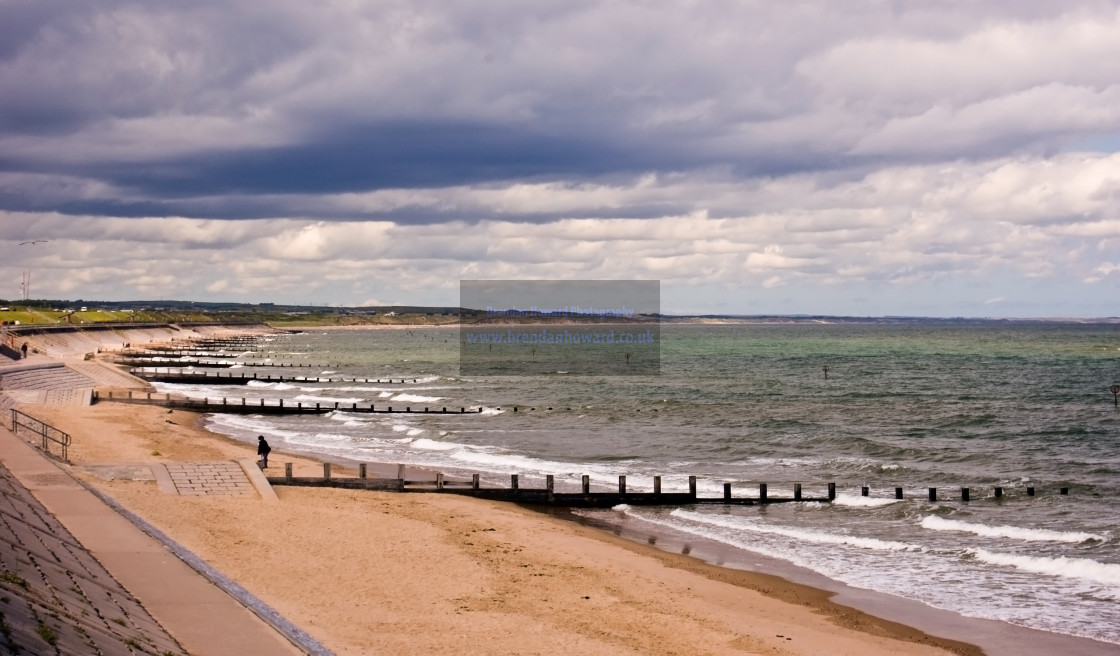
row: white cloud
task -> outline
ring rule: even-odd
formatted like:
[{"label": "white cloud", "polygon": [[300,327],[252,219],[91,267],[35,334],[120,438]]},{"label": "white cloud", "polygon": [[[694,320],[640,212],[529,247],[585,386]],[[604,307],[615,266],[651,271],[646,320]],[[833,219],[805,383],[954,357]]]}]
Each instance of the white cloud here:
[{"label": "white cloud", "polygon": [[[190,297],[344,302],[414,298],[452,302],[458,278],[660,278],[691,306],[723,306],[756,293],[780,303],[847,298],[919,303],[898,290],[998,279],[1013,287],[1028,279],[1059,307],[1101,308],[1101,285],[1116,285],[1115,253],[1120,252],[1120,153],[1075,151],[1073,144],[1108,144],[1120,130],[1120,10],[1113,1],[986,3],[883,1],[841,4],[804,0],[779,3],[494,2],[364,1],[158,4],[96,1],[47,6],[37,24],[0,21],[0,149],[6,162],[0,175],[0,282],[31,268],[43,295]],[[976,309],[997,298],[1013,312],[1024,293],[986,288],[968,301]],[[952,308],[959,299],[947,295],[922,307]],[[50,238],[44,248],[18,248],[19,240]],[[1072,300],[1067,290],[1086,283],[1095,286]]]}]

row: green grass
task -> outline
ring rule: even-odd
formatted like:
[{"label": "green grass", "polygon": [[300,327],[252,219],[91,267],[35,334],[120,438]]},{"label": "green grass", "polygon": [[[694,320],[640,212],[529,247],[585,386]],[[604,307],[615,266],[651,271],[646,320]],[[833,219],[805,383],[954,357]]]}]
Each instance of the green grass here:
[{"label": "green grass", "polygon": [[53,647],[57,644],[58,639],[58,635],[56,631],[47,625],[41,623],[37,626],[36,631],[43,640]]},{"label": "green grass", "polygon": [[28,589],[28,583],[24,578],[13,572],[5,570],[4,572],[0,573],[0,581],[15,585],[24,589]]}]

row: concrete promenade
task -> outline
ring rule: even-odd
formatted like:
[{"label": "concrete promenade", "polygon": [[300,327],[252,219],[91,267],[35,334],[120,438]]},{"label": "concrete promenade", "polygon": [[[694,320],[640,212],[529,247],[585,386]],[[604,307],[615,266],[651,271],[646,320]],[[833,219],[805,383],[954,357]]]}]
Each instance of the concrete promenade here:
[{"label": "concrete promenade", "polygon": [[[79,483],[63,468],[0,425],[0,462],[15,480],[62,525],[72,538],[136,599],[158,624],[191,656],[293,655],[305,653],[246,607],[176,556],[163,544],[139,528],[98,496]],[[230,462],[220,467],[198,466],[193,473],[224,487],[244,466]],[[253,485],[238,487],[228,493],[256,494]],[[195,494],[206,486],[184,483]],[[225,469],[226,478],[219,483],[218,469]],[[169,645],[164,649],[168,653],[181,653]],[[82,608],[72,608],[71,614],[80,616]],[[157,632],[152,641],[158,644],[160,639]],[[252,475],[244,474],[240,480],[250,479]],[[15,521],[19,518],[5,516],[6,520]]]}]

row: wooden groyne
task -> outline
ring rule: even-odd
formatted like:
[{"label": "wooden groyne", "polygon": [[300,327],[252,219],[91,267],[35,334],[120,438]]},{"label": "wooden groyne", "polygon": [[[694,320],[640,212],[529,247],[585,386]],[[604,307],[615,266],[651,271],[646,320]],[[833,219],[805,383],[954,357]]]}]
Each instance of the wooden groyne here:
[{"label": "wooden groyne", "polygon": [[227,353],[215,351],[197,350],[169,349],[157,351],[145,350],[125,349],[119,353],[122,357],[142,359],[163,358],[169,359],[186,357],[223,359],[228,358],[236,358],[240,357],[241,353]]},{"label": "wooden groyne", "polygon": [[[626,475],[619,476],[618,491],[592,491],[588,474],[582,476],[580,492],[556,492],[554,476],[546,475],[544,488],[523,487],[517,474],[511,475],[509,487],[482,487],[479,474],[473,474],[471,480],[451,480],[438,471],[430,478],[420,481],[405,478],[405,465],[398,465],[395,477],[373,478],[367,477],[367,464],[359,465],[358,477],[334,476],[331,463],[323,463],[323,477],[293,477],[291,463],[285,463],[285,476],[267,478],[270,484],[276,486],[328,487],[406,492],[445,493],[492,500],[570,508],[611,508],[623,504],[635,506],[725,505],[758,506],[779,503],[813,502],[830,503],[835,501],[837,494],[836,483],[826,483],[823,495],[803,495],[803,485],[796,482],[786,494],[772,494],[767,483],[759,483],[753,496],[745,493],[741,487],[736,491],[730,482],[723,483],[723,495],[716,497],[703,497],[697,493],[697,476],[688,477],[688,492],[662,492],[661,476],[652,477],[652,492],[637,492],[628,488]],[[960,496],[955,499],[965,503],[986,500],[1000,501],[1006,498],[1003,486],[994,486],[990,496],[972,498],[969,488],[960,488]],[[937,501],[937,488],[927,488],[927,499]],[[1026,497],[1036,497],[1035,487],[1026,487]],[[1068,487],[1058,488],[1058,495],[1068,495]],[[895,499],[902,499],[901,488],[895,488]],[[861,496],[868,496],[869,488],[861,487]]]},{"label": "wooden groyne", "polygon": [[164,393],[99,391],[94,390],[91,401],[95,403],[106,401],[149,405],[207,413],[258,414],[280,415],[321,414],[337,411],[341,412],[371,414],[474,414],[483,412],[483,407],[442,407],[438,408],[405,406],[384,406],[335,403],[286,403],[280,398],[274,403],[261,399],[231,398],[210,399],[191,399]]},{"label": "wooden groyne", "polygon": [[286,383],[354,383],[377,384],[404,384],[408,381],[416,384],[418,379],[391,378],[383,379],[333,377],[288,376],[267,374],[260,374],[256,372],[236,372],[209,371],[191,372],[169,367],[165,371],[137,369],[130,370],[129,374],[148,381],[161,382],[187,383],[194,384],[200,383],[209,384],[244,385],[251,381]]},{"label": "wooden groyne", "polygon": [[228,359],[216,360],[205,360],[196,358],[184,359],[176,359],[157,357],[136,358],[132,357],[120,357],[115,360],[115,363],[131,367],[170,366],[189,366],[199,368],[229,368],[237,364],[246,364],[240,361]]},{"label": "wooden groyne", "polygon": [[261,368],[325,368],[329,365],[315,363],[297,363],[261,362],[249,360],[236,360],[228,356],[218,356],[218,359],[207,359],[192,357],[186,357],[175,359],[159,356],[150,357],[127,357],[119,358],[117,362],[131,367],[176,365],[211,368],[227,368],[237,364],[248,367]]}]

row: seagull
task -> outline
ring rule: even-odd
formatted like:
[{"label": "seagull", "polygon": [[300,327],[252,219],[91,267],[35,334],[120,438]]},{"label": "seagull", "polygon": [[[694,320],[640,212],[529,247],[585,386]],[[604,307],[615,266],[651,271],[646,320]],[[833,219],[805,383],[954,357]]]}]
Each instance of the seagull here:
[{"label": "seagull", "polygon": [[50,240],[41,239],[43,240],[36,240],[21,242],[19,245],[35,244],[48,242]]}]

